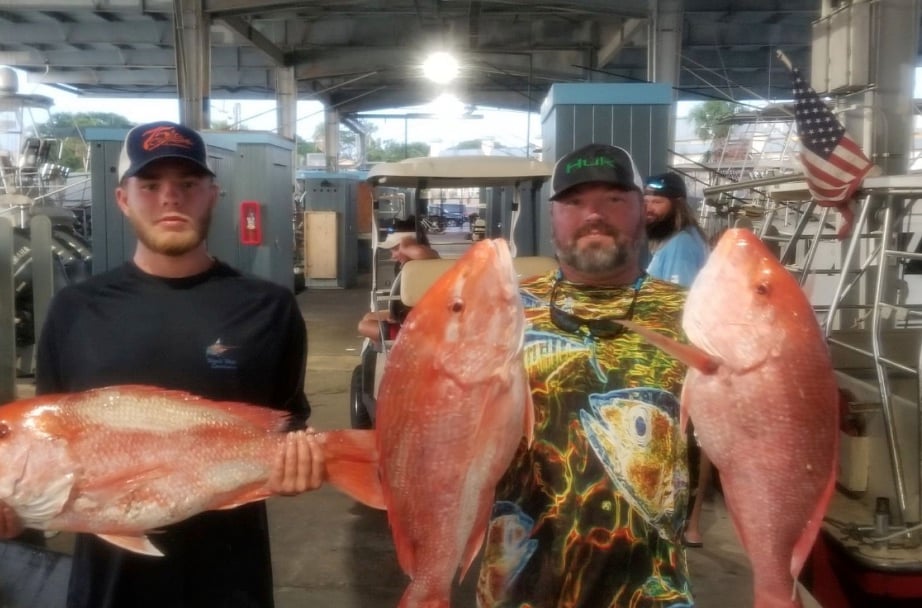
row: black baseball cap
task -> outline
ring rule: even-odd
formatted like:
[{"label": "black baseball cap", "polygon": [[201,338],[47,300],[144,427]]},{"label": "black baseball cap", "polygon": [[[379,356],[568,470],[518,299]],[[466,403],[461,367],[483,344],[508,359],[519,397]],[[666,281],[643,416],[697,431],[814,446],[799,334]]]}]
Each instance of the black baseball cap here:
[{"label": "black baseball cap", "polygon": [[568,190],[582,184],[596,182],[606,183],[628,190],[643,191],[643,184],[633,160],[628,152],[622,148],[605,144],[589,144],[571,152],[559,159],[555,165],[550,186],[550,200],[556,200]]},{"label": "black baseball cap", "polygon": [[650,176],[646,179],[644,189],[645,193],[671,198],[687,197],[686,185],[681,176],[673,172],[666,172],[664,173]]},{"label": "black baseball cap", "polygon": [[136,126],[129,131],[123,145],[118,167],[119,182],[125,178],[134,176],[150,163],[165,158],[183,159],[197,166],[209,175],[215,175],[208,164],[206,146],[198,132],[186,126],[166,121],[160,121]]}]

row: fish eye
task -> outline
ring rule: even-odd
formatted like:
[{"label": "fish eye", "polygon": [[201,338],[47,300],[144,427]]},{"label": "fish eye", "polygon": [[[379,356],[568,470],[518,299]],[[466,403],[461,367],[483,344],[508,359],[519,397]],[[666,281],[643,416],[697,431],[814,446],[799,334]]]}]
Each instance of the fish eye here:
[{"label": "fish eye", "polygon": [[455,313],[459,313],[463,311],[465,307],[464,306],[464,302],[460,299],[456,299],[451,303],[450,308],[451,312]]},{"label": "fish eye", "polygon": [[646,435],[647,431],[647,422],[645,418],[641,416],[637,416],[634,421],[635,427],[635,432],[638,436],[642,436]]},{"label": "fish eye", "polygon": [[635,405],[628,410],[627,415],[628,430],[630,435],[638,446],[643,447],[648,445],[652,441],[651,413],[648,406],[644,405]]},{"label": "fish eye", "polygon": [[11,433],[11,429],[10,428],[6,423],[0,422],[0,439],[4,438],[10,434]]}]

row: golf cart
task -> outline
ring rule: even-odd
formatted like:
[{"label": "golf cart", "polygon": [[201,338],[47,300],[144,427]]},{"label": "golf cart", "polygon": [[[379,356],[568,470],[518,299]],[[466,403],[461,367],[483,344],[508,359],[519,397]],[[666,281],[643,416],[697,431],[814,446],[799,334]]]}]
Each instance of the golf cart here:
[{"label": "golf cart", "polygon": [[[551,167],[540,161],[525,158],[477,156],[473,157],[423,157],[375,165],[369,172],[367,180],[375,192],[372,237],[372,270],[370,308],[374,314],[388,310],[394,317],[416,304],[431,284],[443,273],[479,238],[504,238],[509,242],[519,278],[540,274],[556,267],[554,258],[530,255],[517,257],[516,236],[533,242],[524,244],[523,250],[532,253],[536,247],[533,224],[541,185],[550,177]],[[350,390],[350,419],[353,428],[373,428],[377,391],[394,338],[387,323],[380,323],[378,341],[365,339],[361,354],[361,363],[354,369]],[[406,194],[405,220],[411,216],[416,219],[415,232],[419,242],[427,241],[440,255],[440,259],[412,260],[397,269],[389,251],[378,247],[389,233],[381,227],[378,198],[380,189],[386,189],[392,195],[395,187]],[[429,202],[441,198],[466,201],[470,210],[484,220],[477,226],[456,226],[428,232],[424,220]],[[515,231],[521,217],[525,230]],[[475,229],[481,234],[473,235]]]}]

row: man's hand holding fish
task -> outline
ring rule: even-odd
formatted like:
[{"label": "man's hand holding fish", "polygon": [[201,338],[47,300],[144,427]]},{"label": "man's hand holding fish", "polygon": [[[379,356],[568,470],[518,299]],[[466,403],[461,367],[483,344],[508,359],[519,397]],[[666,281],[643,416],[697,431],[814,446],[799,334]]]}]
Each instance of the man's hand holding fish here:
[{"label": "man's hand holding fish", "polygon": [[274,467],[267,483],[267,489],[273,493],[284,496],[294,496],[320,487],[325,479],[325,461],[320,438],[311,428],[305,430],[288,433],[284,442],[279,448]]}]

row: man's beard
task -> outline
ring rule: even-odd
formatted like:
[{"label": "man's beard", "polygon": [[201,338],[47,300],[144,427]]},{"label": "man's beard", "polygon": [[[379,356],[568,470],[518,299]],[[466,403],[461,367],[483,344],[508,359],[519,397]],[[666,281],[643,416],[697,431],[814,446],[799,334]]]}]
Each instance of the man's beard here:
[{"label": "man's beard", "polygon": [[180,232],[156,230],[154,226],[144,224],[129,214],[128,218],[133,227],[138,240],[148,249],[155,253],[175,257],[181,256],[195,249],[206,239],[211,217],[211,211],[198,221],[192,221],[189,229]]},{"label": "man's beard", "polygon": [[676,224],[675,213],[674,211],[665,217],[647,224],[646,228],[647,236],[650,241],[661,241],[673,235],[676,231]]},{"label": "man's beard", "polygon": [[[599,223],[595,223],[582,228],[566,243],[561,243],[554,235],[554,240],[559,261],[580,271],[589,274],[600,274],[612,271],[626,264],[629,260],[631,245],[620,231],[615,228]],[[611,236],[613,240],[613,244],[592,243],[580,249],[578,239],[594,231]]]}]

